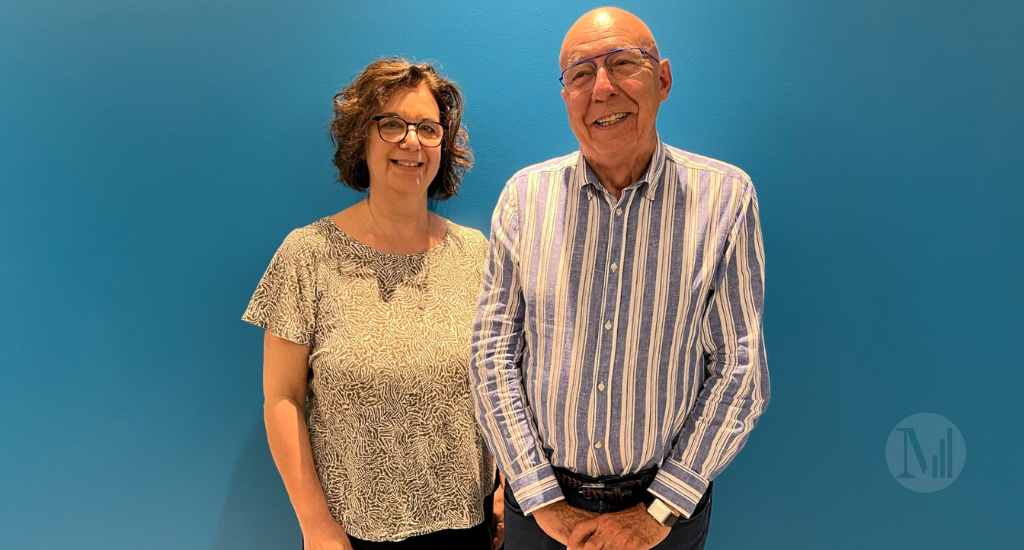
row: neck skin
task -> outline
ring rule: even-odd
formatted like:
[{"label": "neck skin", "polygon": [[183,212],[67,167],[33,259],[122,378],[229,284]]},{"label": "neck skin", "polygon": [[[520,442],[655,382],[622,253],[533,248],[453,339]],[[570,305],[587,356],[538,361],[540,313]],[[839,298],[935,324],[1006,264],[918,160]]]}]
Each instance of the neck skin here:
[{"label": "neck skin", "polygon": [[392,254],[407,254],[425,251],[433,245],[430,233],[431,226],[426,194],[418,195],[406,195],[371,189],[366,200],[367,214],[370,219],[369,227],[373,233],[384,233],[379,235],[374,235],[381,244],[393,249]]},{"label": "neck skin", "polygon": [[603,187],[613,194],[617,198],[621,198],[622,190],[639,180],[649,165],[656,149],[656,142],[652,139],[649,143],[641,145],[636,148],[625,151],[610,162],[602,163],[594,162],[584,151],[583,156]]}]

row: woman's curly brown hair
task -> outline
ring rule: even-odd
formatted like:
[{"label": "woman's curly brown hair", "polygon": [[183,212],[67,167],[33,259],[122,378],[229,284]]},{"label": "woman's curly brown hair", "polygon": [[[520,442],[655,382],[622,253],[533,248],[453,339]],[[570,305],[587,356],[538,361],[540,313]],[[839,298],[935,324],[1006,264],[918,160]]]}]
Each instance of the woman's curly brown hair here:
[{"label": "woman's curly brown hair", "polygon": [[339,180],[357,191],[366,191],[369,186],[369,173],[365,157],[366,139],[373,123],[372,118],[382,110],[397,90],[416,87],[425,82],[438,104],[441,124],[445,127],[441,150],[440,165],[437,175],[428,187],[428,197],[441,200],[445,200],[455,195],[463,176],[472,166],[472,154],[468,146],[468,134],[460,127],[463,110],[463,98],[455,83],[440,75],[431,64],[423,62],[415,64],[401,58],[378,59],[369,65],[348,85],[333,97],[334,116],[329,128],[330,138],[336,149],[333,161],[338,170]]}]

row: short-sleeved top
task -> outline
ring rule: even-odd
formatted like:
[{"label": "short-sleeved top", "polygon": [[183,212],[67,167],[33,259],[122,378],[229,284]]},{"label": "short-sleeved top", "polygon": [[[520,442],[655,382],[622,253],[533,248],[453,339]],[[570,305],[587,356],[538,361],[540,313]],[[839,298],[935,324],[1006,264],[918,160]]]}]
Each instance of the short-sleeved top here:
[{"label": "short-sleeved top", "polygon": [[306,417],[314,462],[331,512],[351,536],[370,541],[393,541],[444,529],[468,528],[483,522],[482,500],[493,488],[495,465],[477,429],[468,383],[470,337],[488,245],[481,232],[446,221],[447,232],[441,244],[425,252],[408,255],[383,254],[348,235],[328,217],[291,232],[275,254],[242,319],[284,338],[310,347]]}]

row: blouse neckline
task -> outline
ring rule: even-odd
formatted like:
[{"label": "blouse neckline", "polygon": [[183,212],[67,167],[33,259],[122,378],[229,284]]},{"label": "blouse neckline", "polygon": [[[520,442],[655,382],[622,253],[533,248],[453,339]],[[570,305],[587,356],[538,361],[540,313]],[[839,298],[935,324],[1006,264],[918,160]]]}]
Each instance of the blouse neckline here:
[{"label": "blouse neckline", "polygon": [[412,258],[424,256],[438,251],[448,243],[452,232],[450,222],[446,219],[442,217],[445,225],[445,235],[441,242],[434,246],[424,251],[408,254],[392,254],[378,250],[350,235],[338,226],[330,215],[321,219],[341,236],[352,243],[357,247],[369,251],[370,253],[389,258]]}]

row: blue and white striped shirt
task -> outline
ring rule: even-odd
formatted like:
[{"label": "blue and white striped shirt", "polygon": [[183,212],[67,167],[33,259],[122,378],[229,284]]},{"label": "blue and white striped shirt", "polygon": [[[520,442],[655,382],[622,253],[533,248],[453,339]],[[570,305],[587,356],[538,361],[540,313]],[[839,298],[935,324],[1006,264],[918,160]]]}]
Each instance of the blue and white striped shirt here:
[{"label": "blue and white striped shirt", "polygon": [[492,218],[489,260],[474,329],[471,376],[475,406],[482,433],[525,513],[563,498],[551,466],[590,476],[625,475],[656,466],[660,468],[649,491],[689,515],[713,478],[735,457],[770,399],[762,330],[764,258],[755,191],[748,176],[738,168],[664,145],[660,142],[642,179],[623,190],[618,200],[601,185],[579,152],[521,170],[506,185]]}]

